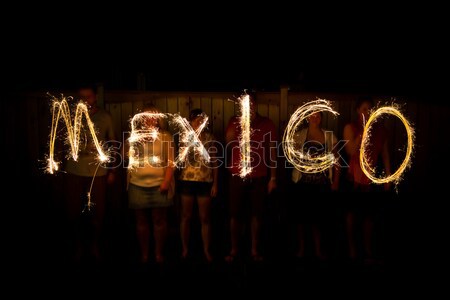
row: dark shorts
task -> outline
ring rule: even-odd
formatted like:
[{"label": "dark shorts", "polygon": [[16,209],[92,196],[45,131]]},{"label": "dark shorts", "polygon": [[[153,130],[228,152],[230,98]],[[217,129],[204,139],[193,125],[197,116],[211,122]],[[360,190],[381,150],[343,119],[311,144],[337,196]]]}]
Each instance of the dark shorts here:
[{"label": "dark shorts", "polygon": [[246,179],[244,180],[237,176],[232,176],[230,180],[229,196],[230,202],[230,216],[233,218],[242,219],[249,215],[258,217],[262,217],[264,209],[264,204],[267,193],[267,181],[266,177]]},{"label": "dark shorts", "polygon": [[153,187],[142,187],[134,185],[130,183],[128,188],[129,208],[132,209],[139,209],[158,208],[167,207],[172,205],[172,200],[167,197],[167,194],[164,194],[159,191],[159,186]]},{"label": "dark shorts", "polygon": [[291,185],[291,209],[290,211],[292,219],[295,223],[302,224],[319,224],[325,222],[330,213],[330,198],[332,197],[330,185],[326,184],[305,184],[300,182]]},{"label": "dark shorts", "polygon": [[212,183],[208,182],[188,181],[180,181],[178,182],[179,192],[181,195],[197,197],[203,197],[210,196],[211,193]]}]

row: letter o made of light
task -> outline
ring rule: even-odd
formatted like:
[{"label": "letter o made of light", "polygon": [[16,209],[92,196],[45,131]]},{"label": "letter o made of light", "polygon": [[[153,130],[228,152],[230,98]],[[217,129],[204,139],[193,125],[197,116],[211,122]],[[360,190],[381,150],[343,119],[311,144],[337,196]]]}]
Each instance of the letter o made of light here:
[{"label": "letter o made of light", "polygon": [[[373,112],[365,125],[362,137],[360,152],[360,166],[365,175],[374,183],[379,184],[387,183],[393,181],[397,182],[400,180],[401,176],[410,163],[411,155],[413,151],[414,130],[411,126],[408,121],[398,109],[390,106],[382,107]],[[370,132],[372,124],[383,114],[392,115],[400,119],[404,126],[407,134],[407,146],[405,158],[397,170],[391,175],[385,177],[379,178],[375,176],[375,170],[371,167],[367,157],[367,149],[370,143]]]}]

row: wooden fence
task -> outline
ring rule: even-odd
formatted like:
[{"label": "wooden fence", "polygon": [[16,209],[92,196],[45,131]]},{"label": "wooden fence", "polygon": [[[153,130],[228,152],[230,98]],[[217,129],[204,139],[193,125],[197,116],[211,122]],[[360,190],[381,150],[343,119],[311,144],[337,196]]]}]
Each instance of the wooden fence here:
[{"label": "wooden fence", "polygon": [[[195,108],[201,108],[210,118],[210,129],[220,141],[224,138],[224,131],[230,118],[238,113],[238,108],[234,101],[238,95],[234,95],[230,93],[200,93],[178,92],[174,93],[166,92],[122,92],[112,91],[104,93],[105,109],[111,113],[114,121],[116,130],[120,133],[129,130],[129,120],[135,113],[140,112],[145,104],[152,104],[163,112],[172,113],[179,113],[185,117],[189,116],[189,111]],[[288,94],[287,88],[282,88],[280,92],[267,92],[258,94],[257,112],[261,115],[270,118],[274,123],[280,135],[284,129],[290,116],[300,104],[319,98],[323,98],[334,101],[334,106],[341,115],[338,119],[328,115],[324,115],[323,126],[337,133],[342,131],[343,125],[354,116],[353,102],[361,95],[339,95],[319,93],[295,93]]]}]

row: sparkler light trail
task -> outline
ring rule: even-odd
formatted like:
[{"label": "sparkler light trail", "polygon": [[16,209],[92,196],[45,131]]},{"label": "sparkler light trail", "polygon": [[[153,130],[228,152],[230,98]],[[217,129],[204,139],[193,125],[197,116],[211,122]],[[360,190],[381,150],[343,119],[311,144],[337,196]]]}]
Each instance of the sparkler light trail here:
[{"label": "sparkler light trail", "polygon": [[303,149],[296,149],[295,135],[297,131],[297,127],[301,125],[308,117],[315,113],[324,111],[329,112],[336,116],[340,114],[333,110],[329,101],[322,99],[317,100],[308,102],[297,109],[291,117],[286,127],[283,137],[283,147],[287,160],[298,170],[303,173],[316,173],[324,171],[331,167],[336,161],[336,159],[333,153],[325,153],[319,156],[312,156],[308,153],[304,154]]},{"label": "sparkler light trail", "polygon": [[[399,182],[403,173],[410,164],[410,161],[414,145],[414,129],[400,111],[395,106],[387,106],[379,108],[372,113],[365,125],[362,137],[360,152],[360,166],[365,175],[374,183],[379,184],[387,183],[393,181],[397,184]],[[375,168],[371,167],[371,163],[368,159],[368,147],[370,143],[371,126],[380,117],[385,114],[392,115],[398,118],[403,124],[405,128],[407,136],[407,145],[405,157],[398,169],[392,174],[388,176],[380,178],[375,176]]]},{"label": "sparkler light trail", "polygon": [[[129,153],[129,163],[128,168],[131,169],[141,166],[140,165],[139,153],[136,153],[136,145],[142,144],[146,142],[158,140],[159,136],[159,129],[151,124],[158,121],[161,118],[165,118],[168,116],[162,113],[148,112],[142,112],[142,113],[135,114],[131,120],[131,132],[130,136],[128,140],[130,144]],[[144,163],[157,164],[160,162],[160,157],[153,156],[146,160],[144,158]]]},{"label": "sparkler light trail", "polygon": [[93,178],[91,182],[90,188],[87,194],[88,201],[84,208],[82,212],[84,213],[86,210],[89,211],[90,211],[91,207],[95,205],[96,204],[91,201],[91,194],[95,178],[97,174],[100,163],[96,165],[97,166],[93,176]]},{"label": "sparkler light trail", "polygon": [[250,115],[250,96],[246,94],[238,98],[239,106],[241,114],[239,118],[241,131],[241,134],[239,138],[239,144],[241,157],[240,164],[240,171],[239,175],[242,179],[252,172],[250,152],[251,151],[250,140],[251,136],[250,121],[251,116]]},{"label": "sparkler light trail", "polygon": [[180,149],[179,154],[175,161],[175,165],[179,165],[179,164],[187,159],[187,154],[192,147],[206,162],[210,162],[210,156],[208,152],[205,148],[199,137],[201,133],[208,124],[208,117],[203,113],[203,121],[199,127],[195,131],[186,119],[177,114],[173,116],[172,122],[178,125],[181,130],[180,135]]},{"label": "sparkler light trail", "polygon": [[[98,154],[99,164],[108,161],[108,157],[103,150],[97,138],[94,125],[89,116],[88,107],[83,102],[79,102],[77,105],[73,124],[69,105],[67,99],[62,96],[60,100],[54,97],[53,96],[52,113],[52,121],[49,146],[49,153],[47,161],[47,172],[52,174],[59,169],[59,163],[54,160],[54,151],[57,134],[58,125],[60,118],[63,118],[67,131],[67,138],[71,148],[71,155],[74,161],[78,161],[78,155],[80,144],[80,136],[83,116],[84,116],[92,138],[94,144]],[[70,96],[68,99],[72,99]]]},{"label": "sparkler light trail", "polygon": [[78,161],[78,154],[80,146],[80,137],[83,124],[82,120],[84,116],[94,144],[98,154],[97,158],[99,160],[87,195],[88,201],[83,211],[90,210],[93,205],[94,205],[91,200],[91,193],[96,174],[101,163],[109,161],[109,157],[104,151],[98,140],[93,122],[91,121],[87,105],[82,102],[79,102],[76,107],[75,115],[72,123],[72,117],[69,105],[68,100],[72,100],[72,97],[65,98],[63,95],[60,99],[53,97],[52,112],[52,121],[49,146],[49,153],[47,161],[47,172],[52,174],[59,169],[59,163],[54,160],[55,143],[58,131],[58,125],[61,117],[63,119],[67,130],[67,139],[71,147],[71,156],[74,161]]}]

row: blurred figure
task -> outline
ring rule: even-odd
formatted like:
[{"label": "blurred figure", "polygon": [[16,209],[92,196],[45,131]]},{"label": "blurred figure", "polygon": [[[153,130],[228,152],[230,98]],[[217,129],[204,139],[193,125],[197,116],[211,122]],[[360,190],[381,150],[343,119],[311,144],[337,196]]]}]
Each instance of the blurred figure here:
[{"label": "blurred figure", "polygon": [[[182,257],[187,259],[189,252],[189,246],[191,222],[194,201],[197,200],[201,225],[201,231],[203,242],[203,249],[206,260],[210,263],[213,258],[210,252],[210,248],[211,230],[210,221],[211,199],[217,196],[218,188],[218,169],[217,164],[211,156],[211,162],[205,162],[200,153],[191,148],[188,154],[188,159],[181,171],[179,177],[179,189],[181,196],[181,201],[182,217],[180,227],[182,246]],[[203,123],[206,116],[201,109],[195,109],[190,112],[189,121],[195,132]],[[214,139],[213,135],[203,130],[199,137],[206,150],[212,156],[210,149],[215,146],[213,143]]]},{"label": "blurred figure", "polygon": [[[374,222],[373,215],[376,210],[375,208],[381,200],[379,195],[375,194],[376,190],[375,186],[363,172],[360,166],[360,150],[364,125],[370,116],[370,111],[374,105],[370,98],[360,98],[356,105],[356,109],[358,118],[356,122],[350,123],[345,126],[343,135],[344,140],[348,141],[345,148],[350,160],[348,172],[348,179],[352,186],[351,202],[353,207],[346,213],[346,225],[349,256],[352,260],[357,258],[357,246],[355,236],[355,213],[354,208],[358,207],[363,209],[360,210],[363,224],[363,240],[364,256],[367,261],[373,260],[374,256],[373,242]],[[368,159],[372,167],[376,167],[381,157],[383,170],[386,175],[391,175],[389,154],[387,144],[387,132],[380,121],[374,124],[371,130],[370,144],[367,151]],[[390,185],[385,183],[384,190],[387,191],[390,189]]]},{"label": "blurred figure", "polygon": [[255,261],[262,261],[263,257],[260,253],[260,237],[264,207],[264,202],[268,194],[272,193],[277,186],[276,181],[277,177],[276,168],[276,130],[275,126],[271,120],[258,114],[254,93],[249,93],[251,104],[250,103],[251,151],[251,162],[252,172],[244,178],[239,177],[240,170],[239,166],[241,162],[241,153],[238,139],[241,134],[241,129],[238,117],[233,117],[229,122],[226,131],[226,135],[227,149],[231,150],[226,155],[231,155],[231,159],[227,159],[227,164],[230,160],[232,165],[226,165],[231,174],[229,191],[230,209],[230,213],[231,249],[230,253],[226,258],[227,262],[232,262],[239,253],[239,242],[242,231],[242,225],[246,218],[250,215],[251,219],[250,224],[251,230],[251,258]]},{"label": "blurred figure", "polygon": [[[302,258],[305,256],[305,227],[307,226],[311,228],[314,245],[314,253],[316,257],[322,260],[326,258],[324,250],[323,252],[321,231],[325,224],[327,215],[330,205],[331,190],[337,191],[339,186],[339,167],[337,163],[336,165],[323,172],[315,173],[303,173],[296,169],[293,170],[292,175],[293,186],[292,195],[294,195],[292,200],[293,208],[292,212],[297,218],[298,248],[297,257]],[[308,118],[308,127],[297,132],[294,137],[295,146],[307,153],[313,157],[332,152],[337,140],[332,132],[321,129],[322,112],[316,112]]]},{"label": "blurred figure", "polygon": [[[136,219],[136,233],[140,248],[140,262],[144,264],[149,261],[150,227],[150,222],[153,221],[153,231],[155,243],[155,249],[154,253],[156,262],[161,264],[164,260],[164,249],[167,233],[167,208],[172,205],[173,189],[173,171],[174,153],[172,136],[161,128],[158,118],[144,118],[144,120],[137,129],[143,134],[157,129],[157,135],[146,134],[143,141],[131,144],[129,152],[134,151],[134,160],[138,160],[138,166],[129,170],[128,175],[128,186],[129,208],[134,210]],[[155,107],[149,105],[143,108],[145,112],[154,113],[160,113]]]},{"label": "blurred figure", "polygon": [[[72,255],[76,262],[80,261],[81,257],[85,254],[92,256],[96,260],[100,259],[100,248],[99,243],[103,228],[106,197],[106,186],[114,182],[116,170],[112,168],[108,169],[104,164],[100,165],[94,179],[93,177],[99,163],[97,157],[98,154],[87,126],[82,126],[81,139],[81,144],[78,161],[68,160],[65,169],[67,173],[66,178],[66,205],[70,226],[72,241]],[[95,87],[83,87],[79,89],[79,98],[88,105],[90,118],[94,125],[96,130],[98,141],[103,144],[108,141],[115,140],[115,137],[112,118],[104,109],[98,107],[96,91]],[[89,211],[85,210],[86,214],[82,215],[82,211],[86,208],[87,200],[87,194],[90,188],[92,181],[91,201],[95,204]],[[84,220],[94,227],[92,228],[86,228]]]}]

